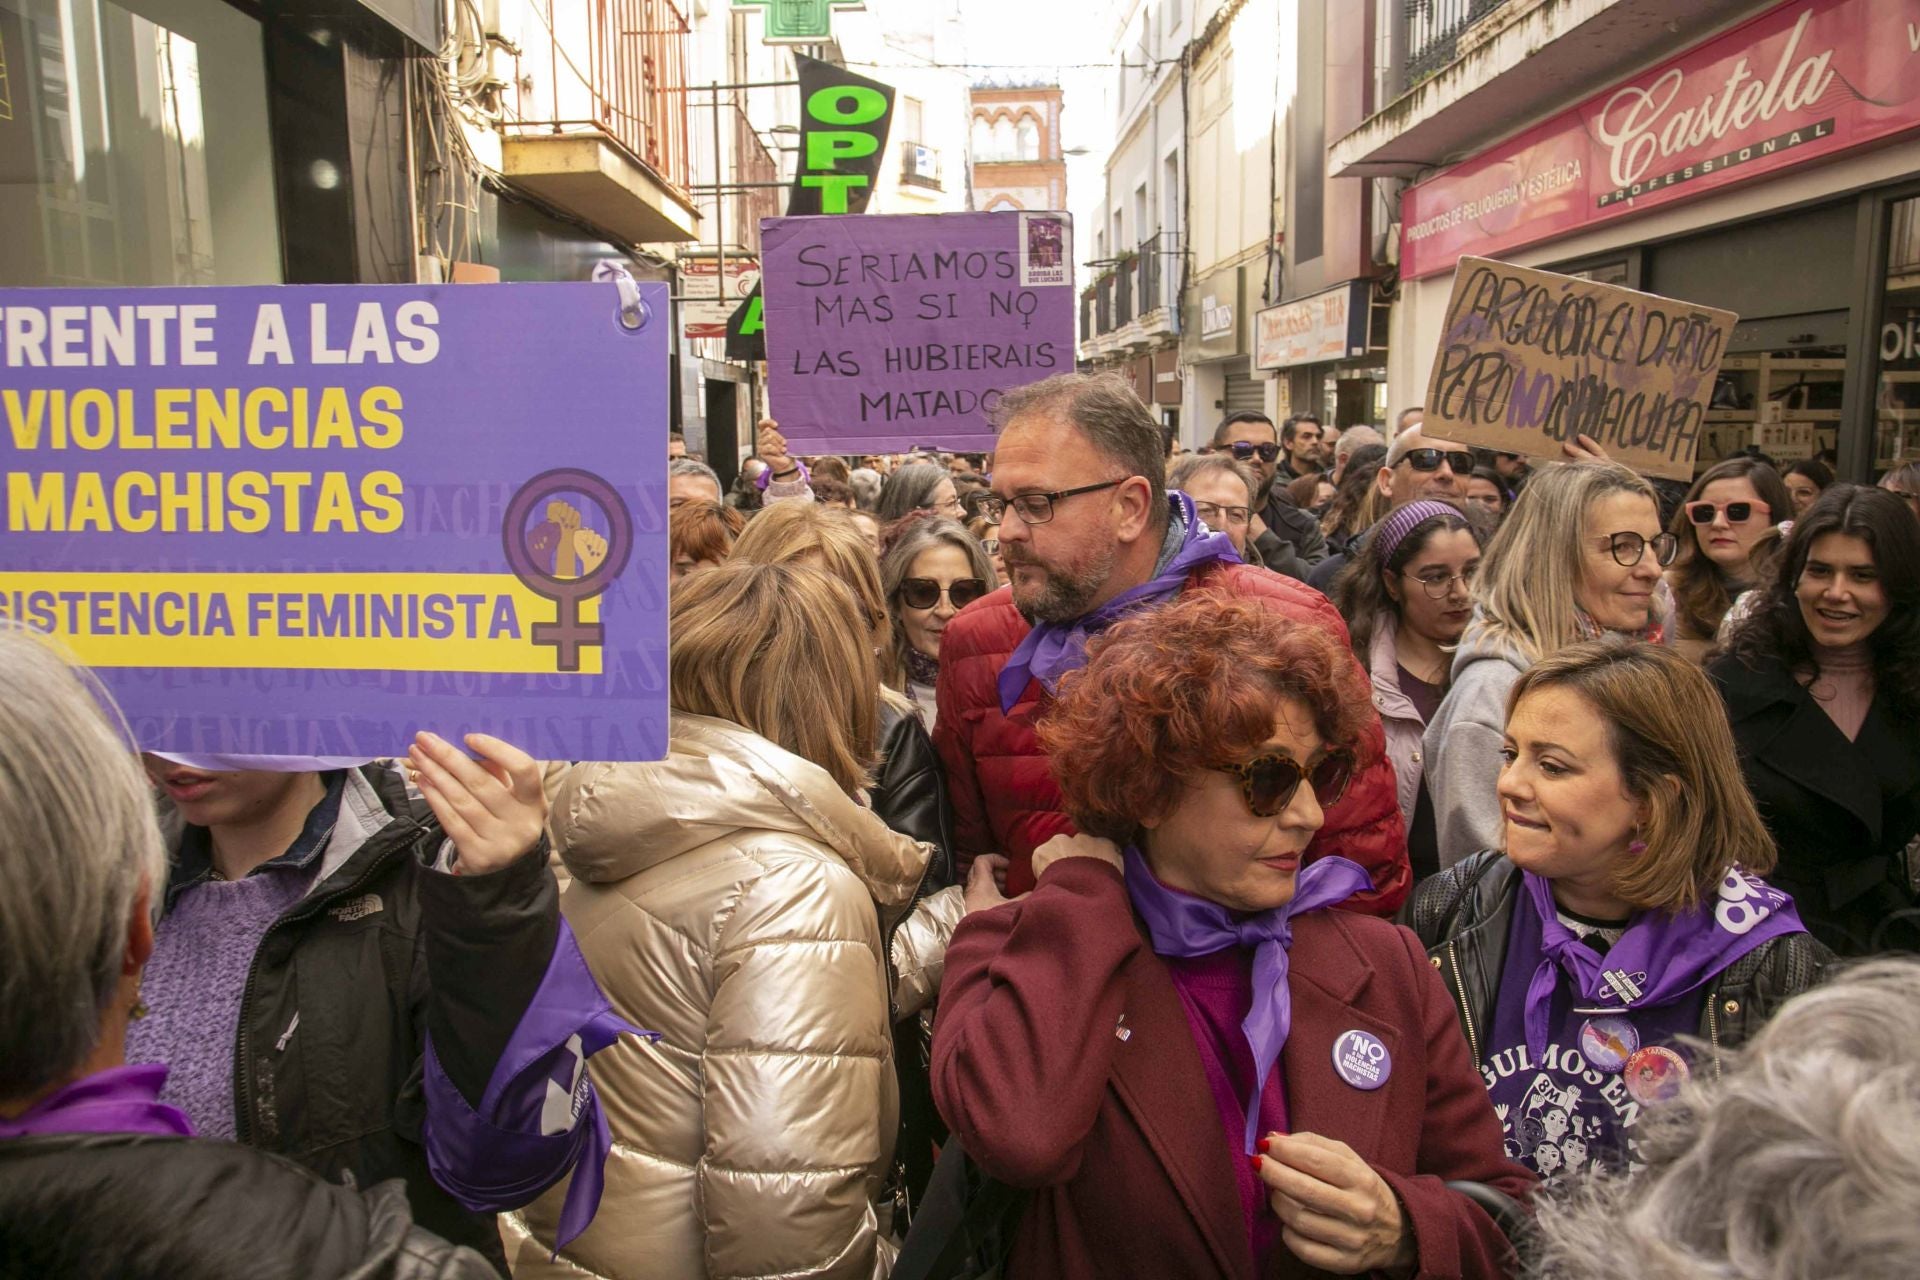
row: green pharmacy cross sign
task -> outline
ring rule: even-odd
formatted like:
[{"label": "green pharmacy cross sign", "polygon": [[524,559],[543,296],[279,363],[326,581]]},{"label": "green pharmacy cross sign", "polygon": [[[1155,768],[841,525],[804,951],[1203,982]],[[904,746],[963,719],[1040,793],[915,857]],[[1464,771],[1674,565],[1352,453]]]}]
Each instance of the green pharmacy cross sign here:
[{"label": "green pharmacy cross sign", "polygon": [[768,45],[825,43],[831,39],[831,17],[834,10],[854,11],[864,9],[864,0],[734,0],[733,9],[741,11],[764,10],[763,43]]}]

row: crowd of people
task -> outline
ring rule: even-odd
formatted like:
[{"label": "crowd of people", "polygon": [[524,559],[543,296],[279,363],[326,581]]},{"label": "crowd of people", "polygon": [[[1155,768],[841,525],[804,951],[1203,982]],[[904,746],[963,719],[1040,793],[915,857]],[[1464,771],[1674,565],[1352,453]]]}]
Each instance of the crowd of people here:
[{"label": "crowd of people", "polygon": [[664,760],[537,762],[498,739],[422,736],[390,762],[138,756],[102,694],[39,637],[0,631],[0,851],[14,895],[0,911],[0,1271],[8,1275],[690,1277],[1521,1276],[1891,1277],[1911,1268],[1919,1010],[1920,836],[1920,463],[1847,485],[1822,461],[1731,457],[1684,486],[1642,478],[1582,436],[1554,460],[1470,449],[1406,409],[1386,429],[1235,412],[1189,455],[1121,380],[1067,373],[1004,395],[993,453],[798,458],[769,421],[731,486],[676,438],[669,464],[671,742]]}]

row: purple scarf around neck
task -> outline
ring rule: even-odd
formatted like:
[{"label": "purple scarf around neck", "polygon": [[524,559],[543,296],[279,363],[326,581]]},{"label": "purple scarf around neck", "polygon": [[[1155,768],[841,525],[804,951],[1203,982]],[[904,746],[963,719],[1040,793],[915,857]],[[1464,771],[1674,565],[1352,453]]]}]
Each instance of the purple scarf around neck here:
[{"label": "purple scarf around neck", "polygon": [[1544,957],[1527,985],[1524,1021],[1527,1041],[1534,1055],[1543,1053],[1549,1034],[1552,1001],[1561,973],[1570,981],[1576,1004],[1615,1011],[1660,1007],[1696,990],[1748,952],[1777,937],[1806,930],[1789,895],[1734,867],[1721,880],[1716,895],[1685,914],[1646,909],[1636,913],[1622,936],[1601,956],[1560,920],[1549,881],[1531,872],[1522,872],[1527,900],[1540,922]]},{"label": "purple scarf around neck", "polygon": [[1156,878],[1137,849],[1129,847],[1125,855],[1125,881],[1133,906],[1146,924],[1155,954],[1178,957],[1204,956],[1232,947],[1253,947],[1253,1002],[1241,1026],[1254,1060],[1253,1084],[1246,1108],[1245,1154],[1255,1153],[1261,1093],[1268,1075],[1275,1067],[1290,1030],[1291,1006],[1288,972],[1292,917],[1331,906],[1372,887],[1370,876],[1358,864],[1338,856],[1324,857],[1299,868],[1293,899],[1278,908],[1238,919],[1223,905],[1165,886]]},{"label": "purple scarf around neck", "polygon": [[157,1100],[169,1070],[164,1064],[115,1067],[87,1076],[58,1090],[13,1119],[0,1118],[0,1139],[47,1134],[80,1133],[118,1133],[192,1137],[194,1132],[185,1113]]},{"label": "purple scarf around neck", "polygon": [[1067,622],[1042,622],[1032,628],[1010,656],[997,681],[1003,715],[1012,711],[1032,679],[1038,679],[1051,694],[1061,677],[1085,664],[1088,641],[1133,611],[1180,593],[1194,569],[1210,562],[1242,562],[1228,534],[1210,531],[1198,518],[1191,499],[1181,491],[1168,492],[1173,519],[1179,522],[1182,536],[1171,558],[1163,558],[1153,578],[1120,594],[1081,617]]}]

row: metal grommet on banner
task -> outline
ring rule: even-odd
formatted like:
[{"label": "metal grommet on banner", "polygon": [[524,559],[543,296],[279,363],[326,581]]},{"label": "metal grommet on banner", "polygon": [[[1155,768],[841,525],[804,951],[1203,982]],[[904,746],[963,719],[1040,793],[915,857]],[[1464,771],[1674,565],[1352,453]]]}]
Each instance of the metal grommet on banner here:
[{"label": "metal grommet on banner", "polygon": [[620,301],[616,313],[617,323],[626,331],[636,333],[644,329],[652,317],[650,308],[646,304],[640,288],[625,263],[612,259],[596,262],[592,272],[594,282],[612,282],[618,287]]}]

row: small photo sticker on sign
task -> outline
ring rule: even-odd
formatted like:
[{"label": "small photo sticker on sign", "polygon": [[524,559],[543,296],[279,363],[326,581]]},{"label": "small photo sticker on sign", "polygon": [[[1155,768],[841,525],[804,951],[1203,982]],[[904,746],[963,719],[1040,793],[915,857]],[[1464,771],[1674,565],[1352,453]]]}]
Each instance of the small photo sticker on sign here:
[{"label": "small photo sticker on sign", "polygon": [[1064,220],[1055,215],[1022,213],[1020,217],[1020,273],[1022,288],[1067,285],[1071,283],[1071,258],[1067,228]]}]

